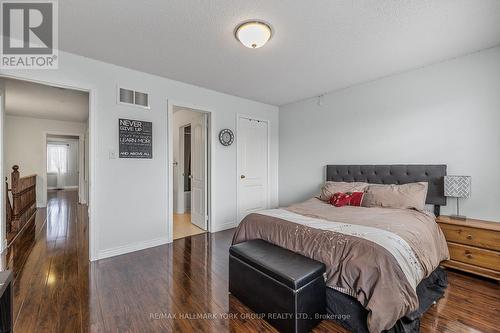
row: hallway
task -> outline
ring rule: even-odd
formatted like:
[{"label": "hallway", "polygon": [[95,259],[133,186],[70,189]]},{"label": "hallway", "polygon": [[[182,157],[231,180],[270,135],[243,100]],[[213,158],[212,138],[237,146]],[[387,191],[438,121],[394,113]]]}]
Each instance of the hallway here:
[{"label": "hallway", "polygon": [[73,332],[86,331],[85,327],[88,321],[88,281],[88,245],[87,206],[78,205],[78,191],[49,191],[47,209],[38,209],[36,220],[36,241],[22,269],[16,264],[13,268],[15,277],[14,290],[14,332]]}]

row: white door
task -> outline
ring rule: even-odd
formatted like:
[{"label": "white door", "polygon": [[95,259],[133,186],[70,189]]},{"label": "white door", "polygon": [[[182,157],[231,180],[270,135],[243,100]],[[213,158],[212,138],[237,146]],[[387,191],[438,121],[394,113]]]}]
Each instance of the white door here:
[{"label": "white door", "polygon": [[207,215],[206,211],[207,207],[206,202],[207,194],[206,196],[207,162],[206,126],[206,114],[200,114],[200,116],[194,119],[191,124],[191,199],[191,222],[197,226],[205,230],[207,229]]},{"label": "white door", "polygon": [[264,121],[255,120],[242,117],[238,117],[238,124],[237,142],[238,154],[238,180],[238,223],[249,213],[268,208],[268,123]]}]

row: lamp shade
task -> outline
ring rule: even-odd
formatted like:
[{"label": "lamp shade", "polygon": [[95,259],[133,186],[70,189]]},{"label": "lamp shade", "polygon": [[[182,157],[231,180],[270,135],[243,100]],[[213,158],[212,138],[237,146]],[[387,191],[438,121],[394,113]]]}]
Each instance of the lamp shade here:
[{"label": "lamp shade", "polygon": [[444,188],[445,196],[450,197],[465,198],[469,198],[471,193],[471,176],[444,176]]}]

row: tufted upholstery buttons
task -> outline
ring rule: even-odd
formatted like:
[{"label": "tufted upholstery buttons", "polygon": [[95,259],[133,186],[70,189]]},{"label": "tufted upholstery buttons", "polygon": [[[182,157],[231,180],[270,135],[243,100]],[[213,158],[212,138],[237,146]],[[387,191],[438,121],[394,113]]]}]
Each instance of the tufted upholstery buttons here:
[{"label": "tufted upholstery buttons", "polygon": [[327,179],[334,181],[344,181],[348,182],[357,181],[364,181],[377,184],[403,184],[412,182],[427,181],[429,185],[427,200],[427,204],[446,205],[446,199],[444,196],[444,177],[446,174],[446,165],[329,165],[327,168]]}]

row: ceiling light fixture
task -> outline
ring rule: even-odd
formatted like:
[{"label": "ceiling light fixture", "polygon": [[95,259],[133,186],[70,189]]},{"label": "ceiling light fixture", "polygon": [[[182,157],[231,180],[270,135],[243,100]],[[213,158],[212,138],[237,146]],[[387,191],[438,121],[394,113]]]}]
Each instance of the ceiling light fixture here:
[{"label": "ceiling light fixture", "polygon": [[253,20],[244,22],[237,26],[235,30],[235,35],[236,39],[246,47],[254,49],[259,48],[263,46],[268,42],[272,35],[272,31],[271,27],[267,23],[260,21]]}]

